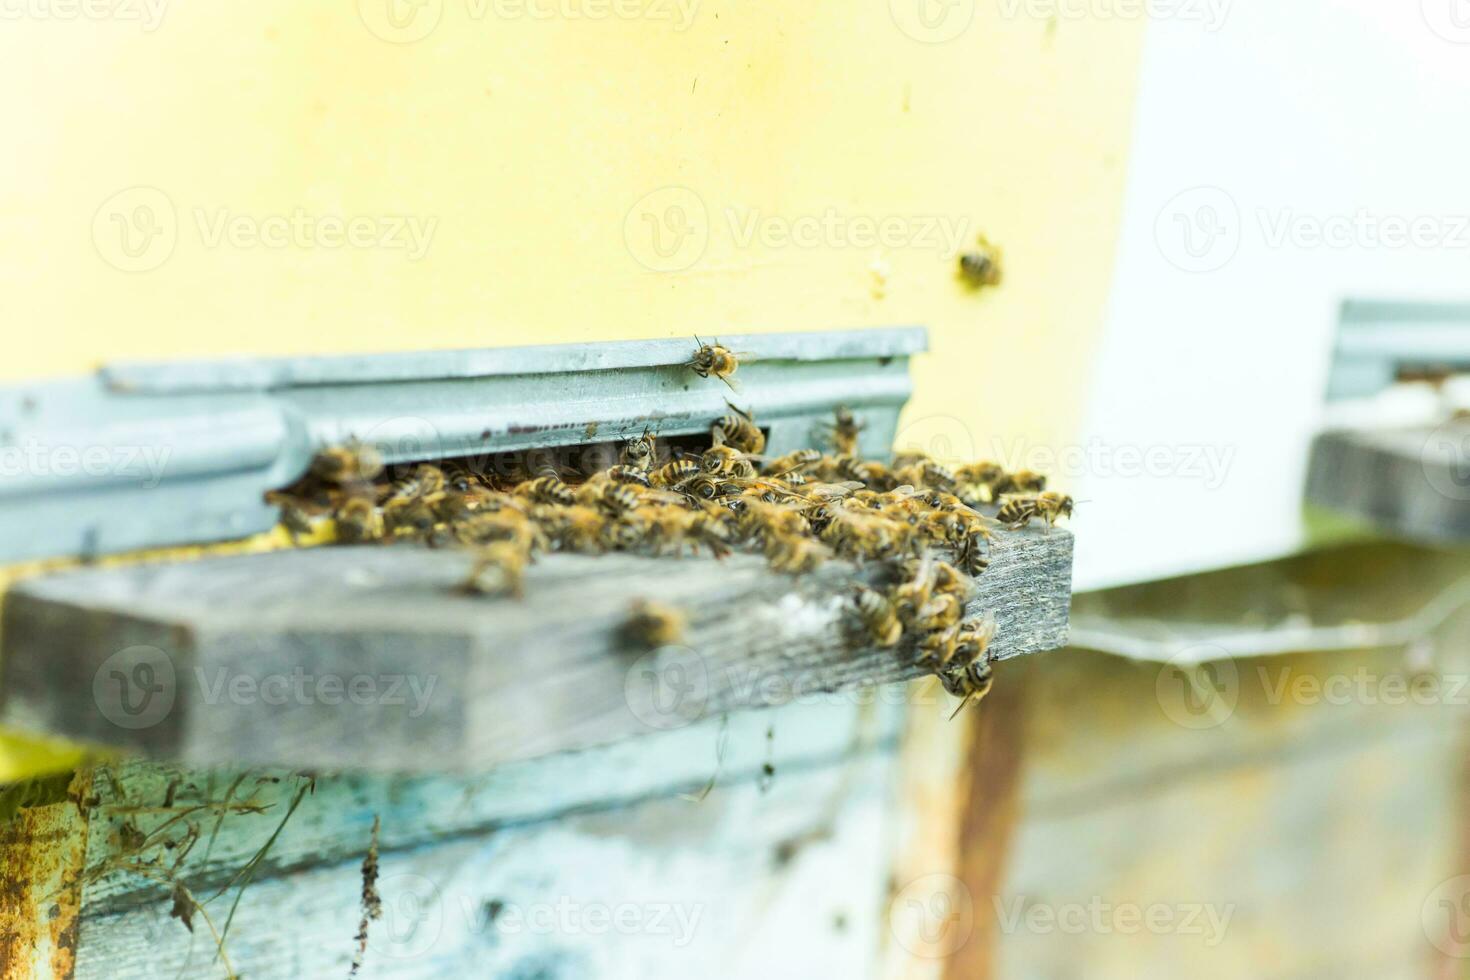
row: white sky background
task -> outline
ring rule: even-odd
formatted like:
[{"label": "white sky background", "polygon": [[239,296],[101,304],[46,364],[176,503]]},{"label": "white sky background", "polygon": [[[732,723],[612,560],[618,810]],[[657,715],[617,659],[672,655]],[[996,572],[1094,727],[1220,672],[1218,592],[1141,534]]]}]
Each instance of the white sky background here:
[{"label": "white sky background", "polygon": [[[1090,392],[1082,448],[1089,451],[1080,473],[1064,465],[1056,481],[1078,497],[1076,586],[1094,588],[1280,556],[1300,545],[1300,505],[1308,442],[1319,421],[1340,302],[1348,298],[1470,300],[1470,0],[1232,0],[1215,32],[1208,29],[1205,0],[1185,0],[1179,13],[1157,3],[1145,46],[1123,227],[1109,312]],[[1420,244],[1395,240],[1393,223],[1417,220]],[[1110,0],[1084,0],[1105,12]]]}]

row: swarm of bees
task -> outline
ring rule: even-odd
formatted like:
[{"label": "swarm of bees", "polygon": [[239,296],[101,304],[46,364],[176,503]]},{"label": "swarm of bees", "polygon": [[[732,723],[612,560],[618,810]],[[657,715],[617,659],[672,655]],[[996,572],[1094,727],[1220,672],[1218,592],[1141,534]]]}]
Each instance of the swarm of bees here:
[{"label": "swarm of bees", "polygon": [[[521,596],[527,568],[544,552],[595,554],[618,552],[670,557],[706,553],[721,559],[735,550],[760,553],[777,572],[800,576],[836,558],[879,568],[872,583],[856,588],[851,603],[852,626],[865,642],[884,649],[907,644],[963,705],[987,692],[992,674],[987,650],[995,631],[994,620],[966,618],[965,606],[974,593],[974,578],[986,570],[990,538],[999,526],[1018,528],[1038,519],[1048,526],[1072,512],[1072,498],[1046,490],[1043,476],[983,462],[952,468],[921,453],[901,453],[888,465],[856,455],[861,426],[847,409],[838,409],[823,436],[830,452],[804,448],[776,457],[764,455],[766,437],[749,413],[732,405],[711,427],[709,448],[666,458],[655,438],[645,433],[622,444],[617,463],[583,478],[572,477],[549,458],[527,458],[514,478],[498,479],[455,462],[423,463],[391,480],[371,447],[355,444],[323,450],[300,485],[271,495],[292,535],[313,529],[315,519],[330,517],[340,543],[405,540],[470,549],[476,558],[461,590],[482,595]],[[624,640],[648,646],[674,642],[685,633],[686,619],[679,611],[646,600],[635,607],[623,629]],[[992,518],[976,508],[999,505]]]}]

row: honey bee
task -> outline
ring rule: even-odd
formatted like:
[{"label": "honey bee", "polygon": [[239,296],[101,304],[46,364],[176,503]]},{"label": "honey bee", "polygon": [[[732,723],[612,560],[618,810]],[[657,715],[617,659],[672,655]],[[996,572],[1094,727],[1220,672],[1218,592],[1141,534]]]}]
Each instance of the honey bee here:
[{"label": "honey bee", "polygon": [[279,491],[270,491],[265,494],[265,502],[278,508],[280,524],[286,528],[293,542],[297,542],[299,535],[311,535],[314,531],[314,509],[304,500]]},{"label": "honey bee", "polygon": [[539,503],[571,506],[577,502],[575,492],[555,475],[549,474],[519,483],[513,490],[518,495]]},{"label": "honey bee", "polygon": [[701,466],[699,461],[692,459],[674,460],[652,472],[649,479],[652,486],[663,488],[674,488],[699,475],[701,471]]},{"label": "honey bee", "polygon": [[822,428],[824,439],[838,455],[857,455],[860,433],[866,428],[865,424],[859,424],[851,412],[845,407],[838,407],[834,413],[834,422]]},{"label": "honey bee", "polygon": [[651,469],[656,457],[656,448],[655,439],[645,430],[643,434],[635,438],[627,440],[620,452],[620,461],[621,465],[635,471],[646,473]]},{"label": "honey bee", "polygon": [[732,378],[739,366],[739,355],[718,344],[718,338],[714,344],[706,344],[695,335],[695,340],[700,345],[686,365],[696,374],[702,378],[717,377],[733,390],[737,390]]},{"label": "honey bee", "polygon": [[968,503],[990,504],[994,502],[999,492],[998,488],[1004,484],[1006,475],[1002,467],[992,462],[977,462],[959,467],[955,471],[957,484],[955,491]]},{"label": "honey bee", "polygon": [[819,534],[822,541],[847,557],[864,560],[880,560],[894,557],[907,549],[911,538],[911,528],[907,525],[891,521],[879,515],[848,511],[837,511]]},{"label": "honey bee", "polygon": [[988,649],[997,628],[993,617],[987,617],[978,623],[967,623],[960,629],[953,654],[949,660],[938,672],[942,684],[951,695],[963,699],[952,716],[956,716],[970,701],[983,699],[992,687],[993,675]]},{"label": "honey bee", "polygon": [[894,481],[887,467],[875,461],[865,461],[851,455],[842,455],[835,458],[836,473],[844,480],[858,482],[870,488],[882,490],[891,489],[894,485]]},{"label": "honey bee", "polygon": [[679,491],[697,500],[710,501],[738,495],[741,491],[740,486],[720,477],[701,472],[678,486]]},{"label": "honey bee", "polygon": [[767,463],[764,468],[764,472],[770,476],[778,476],[789,480],[792,475],[798,474],[816,465],[821,459],[821,453],[814,449],[802,449],[787,454]]},{"label": "honey bee", "polygon": [[778,535],[769,538],[766,543],[765,552],[770,568],[778,572],[794,575],[806,574],[816,570],[830,557],[830,552],[821,544],[808,538]]},{"label": "honey bee", "polygon": [[752,415],[727,402],[732,411],[719,419],[712,425],[711,433],[715,447],[728,446],[748,455],[759,455],[765,448],[765,435],[755,424]]},{"label": "honey bee", "polygon": [[903,633],[903,626],[892,603],[877,591],[864,587],[860,587],[855,600],[856,611],[870,639],[876,646],[885,648],[897,645]]},{"label": "honey bee", "polygon": [[384,506],[392,503],[420,500],[433,504],[446,492],[446,475],[439,467],[429,464],[420,464],[410,476],[392,485]]},{"label": "honey bee", "polygon": [[382,473],[384,466],[382,458],[375,448],[352,440],[345,446],[323,448],[310,463],[310,473],[323,482],[343,486],[369,483]]},{"label": "honey bee", "polygon": [[476,514],[454,525],[453,530],[456,541],[468,545],[482,545],[497,541],[511,541],[529,553],[544,550],[548,544],[546,537],[540,526],[518,511],[502,510]]},{"label": "honey bee", "polygon": [[1002,250],[988,241],[984,235],[979,235],[976,248],[961,254],[958,261],[958,273],[963,282],[972,289],[978,289],[982,287],[999,285],[1002,280]]},{"label": "honey bee", "polygon": [[604,477],[600,479],[595,478],[587,481],[574,492],[575,502],[586,505],[599,507],[613,516],[623,514],[633,510],[639,506],[643,498],[639,488],[636,484],[614,482]]},{"label": "honey bee", "polygon": [[476,551],[476,558],[467,577],[460,586],[464,592],[487,595],[511,595],[519,599],[523,596],[525,571],[529,560],[528,552],[510,541],[500,541],[486,545]]},{"label": "honey bee", "polygon": [[648,487],[652,486],[648,469],[641,469],[630,464],[620,464],[612,467],[606,471],[607,478],[616,482]]},{"label": "honey bee", "polygon": [[334,515],[337,540],[346,543],[362,543],[380,539],[384,532],[383,521],[373,501],[363,497],[350,497],[338,508]]},{"label": "honey bee", "polygon": [[566,507],[551,505],[540,505],[532,514],[541,530],[555,545],[557,549],[584,554],[596,554],[603,550],[604,530],[609,521],[605,515],[595,508],[578,505]]},{"label": "honey bee", "polygon": [[649,599],[639,599],[633,603],[629,615],[620,628],[619,632],[622,640],[630,645],[652,649],[682,642],[687,628],[687,618],[682,611],[672,606]]},{"label": "honey bee", "polygon": [[941,631],[958,624],[964,613],[964,603],[952,592],[937,592],[914,614],[911,625],[917,630],[927,632]]},{"label": "honey bee", "polygon": [[753,479],[758,474],[754,465],[740,450],[728,445],[716,445],[705,451],[701,457],[701,463],[704,473],[743,479]]},{"label": "honey bee", "polygon": [[1008,493],[1037,493],[1045,490],[1046,476],[1027,469],[1023,469],[1004,474],[994,485],[994,491],[997,496]]},{"label": "honey bee", "polygon": [[997,520],[1013,528],[1023,527],[1033,519],[1039,517],[1045,520],[1048,527],[1053,526],[1062,516],[1071,517],[1073,510],[1074,502],[1071,496],[1049,491],[1043,493],[1008,495],[1002,498],[1002,506],[997,514]]}]

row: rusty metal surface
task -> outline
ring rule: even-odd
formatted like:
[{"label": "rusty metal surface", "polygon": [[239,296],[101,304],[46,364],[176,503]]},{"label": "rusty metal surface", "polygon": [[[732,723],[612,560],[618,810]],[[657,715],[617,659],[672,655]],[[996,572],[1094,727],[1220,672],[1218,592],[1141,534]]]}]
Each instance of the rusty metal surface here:
[{"label": "rusty metal surface", "polygon": [[91,789],[91,775],[79,771],[62,786],[56,781],[34,783],[31,799],[21,800],[10,819],[0,826],[0,978],[71,977],[74,971],[80,921],[82,881],[87,841],[86,801]]}]

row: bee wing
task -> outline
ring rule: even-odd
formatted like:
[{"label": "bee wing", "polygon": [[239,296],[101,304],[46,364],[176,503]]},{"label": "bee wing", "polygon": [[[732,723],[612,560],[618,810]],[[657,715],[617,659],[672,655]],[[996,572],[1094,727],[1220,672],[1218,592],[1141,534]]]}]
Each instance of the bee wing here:
[{"label": "bee wing", "polygon": [[844,497],[856,491],[864,488],[866,484],[856,481],[846,481],[838,483],[823,483],[806,485],[803,489],[811,496],[817,496],[827,499]]}]

